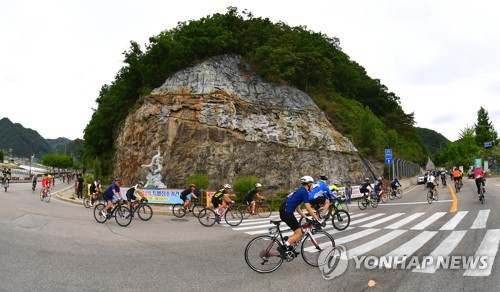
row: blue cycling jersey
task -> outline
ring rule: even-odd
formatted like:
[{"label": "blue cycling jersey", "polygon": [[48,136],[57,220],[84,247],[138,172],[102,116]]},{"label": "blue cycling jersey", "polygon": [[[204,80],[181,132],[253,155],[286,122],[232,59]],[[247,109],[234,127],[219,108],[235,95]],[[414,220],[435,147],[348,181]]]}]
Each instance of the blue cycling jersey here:
[{"label": "blue cycling jersey", "polygon": [[336,199],[337,197],[330,189],[330,188],[325,182],[321,181],[316,185],[315,185],[309,194],[309,200],[312,200],[317,198],[321,196],[322,195],[327,199],[332,198]]},{"label": "blue cycling jersey", "polygon": [[285,212],[289,213],[293,213],[295,211],[296,207],[300,205],[302,202],[307,203],[309,203],[309,192],[304,188],[306,187],[302,187],[298,189],[291,195],[292,196],[286,198],[285,201],[287,204],[285,211]]},{"label": "blue cycling jersey", "polygon": [[120,187],[113,183],[105,190],[104,194],[107,198],[111,198],[115,195],[114,194],[112,190],[114,189],[117,194],[120,194]]}]

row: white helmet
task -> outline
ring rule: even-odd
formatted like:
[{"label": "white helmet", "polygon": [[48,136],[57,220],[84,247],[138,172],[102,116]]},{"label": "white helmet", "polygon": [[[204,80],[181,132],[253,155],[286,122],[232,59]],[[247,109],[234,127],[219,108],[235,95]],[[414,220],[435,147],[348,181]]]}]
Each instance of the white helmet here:
[{"label": "white helmet", "polygon": [[262,184],[258,183],[256,183],[255,186],[256,188],[261,187],[262,187]]},{"label": "white helmet", "polygon": [[232,188],[230,184],[225,184],[224,187],[226,189],[231,189]]},{"label": "white helmet", "polygon": [[300,179],[301,184],[312,183],[314,182],[314,179],[310,176],[305,176]]}]

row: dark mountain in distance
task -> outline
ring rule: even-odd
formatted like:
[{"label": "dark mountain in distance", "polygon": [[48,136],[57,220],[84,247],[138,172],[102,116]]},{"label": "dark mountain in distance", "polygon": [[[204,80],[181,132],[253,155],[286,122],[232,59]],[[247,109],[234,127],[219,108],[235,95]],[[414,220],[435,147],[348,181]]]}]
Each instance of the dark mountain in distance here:
[{"label": "dark mountain in distance", "polygon": [[13,157],[22,157],[27,158],[31,155],[34,154],[36,158],[41,159],[45,154],[52,153],[64,154],[78,158],[81,156],[81,150],[83,146],[83,140],[80,139],[72,140],[66,138],[48,139],[43,138],[37,131],[28,128],[24,128],[20,123],[14,123],[7,118],[2,118],[0,121],[0,149],[8,153],[11,148]]},{"label": "dark mountain in distance", "polygon": [[12,122],[7,118],[2,118],[0,121],[0,148],[8,153],[11,148],[12,150],[12,155],[18,157],[24,157],[28,158],[31,154],[35,154],[36,157],[40,158],[44,155],[52,152],[52,148],[48,142],[36,131],[28,128],[24,128],[21,124]]},{"label": "dark mountain in distance", "polygon": [[430,152],[431,156],[434,156],[438,151],[442,149],[451,142],[445,137],[441,134],[433,130],[425,128],[421,128],[417,127],[417,131],[422,141],[428,148]]}]

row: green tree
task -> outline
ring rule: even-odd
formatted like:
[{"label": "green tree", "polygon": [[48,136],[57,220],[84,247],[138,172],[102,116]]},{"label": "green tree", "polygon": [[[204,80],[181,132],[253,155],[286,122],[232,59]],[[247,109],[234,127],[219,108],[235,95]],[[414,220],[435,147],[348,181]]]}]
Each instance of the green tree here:
[{"label": "green tree", "polygon": [[494,129],[493,125],[489,120],[489,116],[487,111],[481,106],[477,114],[477,122],[475,126],[475,139],[476,143],[479,147],[483,147],[485,142],[491,142],[494,144],[496,144],[494,140],[498,137],[497,133]]},{"label": "green tree", "polygon": [[186,178],[186,187],[187,187],[191,184],[195,184],[197,188],[198,189],[202,189],[206,190],[208,188],[209,182],[209,178],[207,175],[203,174],[193,174]]}]

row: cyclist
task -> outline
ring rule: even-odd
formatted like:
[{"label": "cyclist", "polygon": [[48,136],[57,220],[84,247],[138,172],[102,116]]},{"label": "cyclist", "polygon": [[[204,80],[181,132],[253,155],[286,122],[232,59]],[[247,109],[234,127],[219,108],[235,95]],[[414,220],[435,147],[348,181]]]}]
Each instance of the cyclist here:
[{"label": "cyclist", "polygon": [[378,177],[374,187],[374,189],[377,195],[377,202],[380,202],[381,197],[384,191],[383,186],[384,188],[384,184],[382,178],[383,177]]},{"label": "cyclist", "polygon": [[197,199],[201,198],[201,193],[196,189],[196,185],[195,184],[191,184],[190,187],[181,192],[180,197],[180,198],[184,203],[184,204],[181,208],[181,210],[185,212],[189,212],[190,211],[189,208],[190,200],[188,196],[189,195],[191,195],[191,199],[197,200]]},{"label": "cyclist", "polygon": [[458,182],[461,187],[462,183],[462,177],[461,172],[456,166],[453,172],[453,178],[455,183],[457,183]]},{"label": "cyclist", "polygon": [[402,188],[402,186],[397,177],[393,177],[395,178],[392,180],[390,185],[392,190],[396,191],[399,185],[400,188],[401,186]]},{"label": "cyclist", "polygon": [[442,185],[445,186],[446,184],[446,172],[444,169],[441,173],[441,175]]},{"label": "cyclist", "polygon": [[95,197],[96,197],[101,193],[103,193],[101,185],[101,180],[100,178],[96,178],[98,179],[91,185],[89,189],[90,197],[91,203],[90,201],[90,206],[94,206],[93,205],[95,201]]},{"label": "cyclist", "polygon": [[485,178],[484,173],[481,167],[477,165],[473,175],[477,188],[477,192],[479,197],[480,195],[480,190],[481,186],[484,186],[485,182]]},{"label": "cyclist", "polygon": [[141,189],[143,188],[144,184],[144,182],[140,181],[138,181],[137,184],[127,190],[126,194],[127,202],[127,206],[129,210],[132,210],[133,204],[135,204],[136,198],[137,198],[135,195],[136,192],[141,196],[143,200],[147,201],[147,199]]},{"label": "cyclist", "polygon": [[37,183],[37,176],[38,175],[34,174],[32,180],[32,187],[33,191],[35,190]]},{"label": "cyclist", "polygon": [[373,189],[372,185],[370,183],[369,178],[365,178],[365,182],[360,186],[360,193],[362,193],[364,197],[368,199],[368,201],[371,201],[371,196],[368,195]]},{"label": "cyclist", "polygon": [[256,215],[255,208],[256,200],[264,200],[264,197],[260,195],[260,192],[262,188],[262,184],[258,183],[256,183],[255,188],[254,188],[247,193],[245,198],[247,203],[247,207],[249,205],[251,205],[251,215]]},{"label": "cyclist", "polygon": [[234,203],[226,194],[228,192],[232,189],[231,185],[227,184],[225,184],[223,188],[216,192],[213,196],[211,201],[215,209],[215,213],[217,217],[217,219],[216,219],[218,223],[220,222],[220,218],[219,209],[220,207],[224,209],[228,208],[227,207],[227,203],[235,204]]},{"label": "cyclist", "polygon": [[280,207],[280,219],[286,223],[294,233],[286,240],[284,245],[279,246],[278,250],[283,257],[285,257],[287,251],[293,250],[293,244],[303,235],[302,230],[294,213],[296,210],[302,218],[307,218],[303,211],[301,209],[300,204],[304,203],[306,209],[316,221],[318,217],[314,212],[309,201],[309,193],[312,189],[314,180],[311,176],[305,176],[300,179],[301,187],[297,189],[284,200]]},{"label": "cyclist", "polygon": [[42,190],[45,196],[47,190],[50,188],[51,182],[50,177],[49,179],[48,175],[44,175],[43,174],[41,183],[42,185]]},{"label": "cyclist", "polygon": [[5,181],[4,182],[7,187],[10,185],[11,173],[11,169],[9,168],[4,174]]},{"label": "cyclist", "polygon": [[122,201],[123,199],[120,193],[120,186],[122,182],[121,178],[120,177],[116,177],[113,184],[112,184],[105,190],[104,195],[107,204],[103,211],[102,209],[101,212],[101,216],[107,216],[107,212],[112,206],[114,204],[118,201]]},{"label": "cyclist", "polygon": [[435,176],[433,175],[429,175],[427,179],[427,185],[426,185],[428,189],[430,189],[432,192],[433,199],[434,199],[435,191],[435,184],[434,186]]},{"label": "cyclist", "polygon": [[326,215],[328,211],[330,204],[331,204],[330,199],[338,199],[338,197],[332,192],[331,187],[327,185],[326,181],[328,181],[328,177],[324,175],[321,175],[319,180],[317,184],[314,184],[312,189],[309,194],[309,205],[313,206],[325,204],[323,206],[323,210],[322,214]]}]

